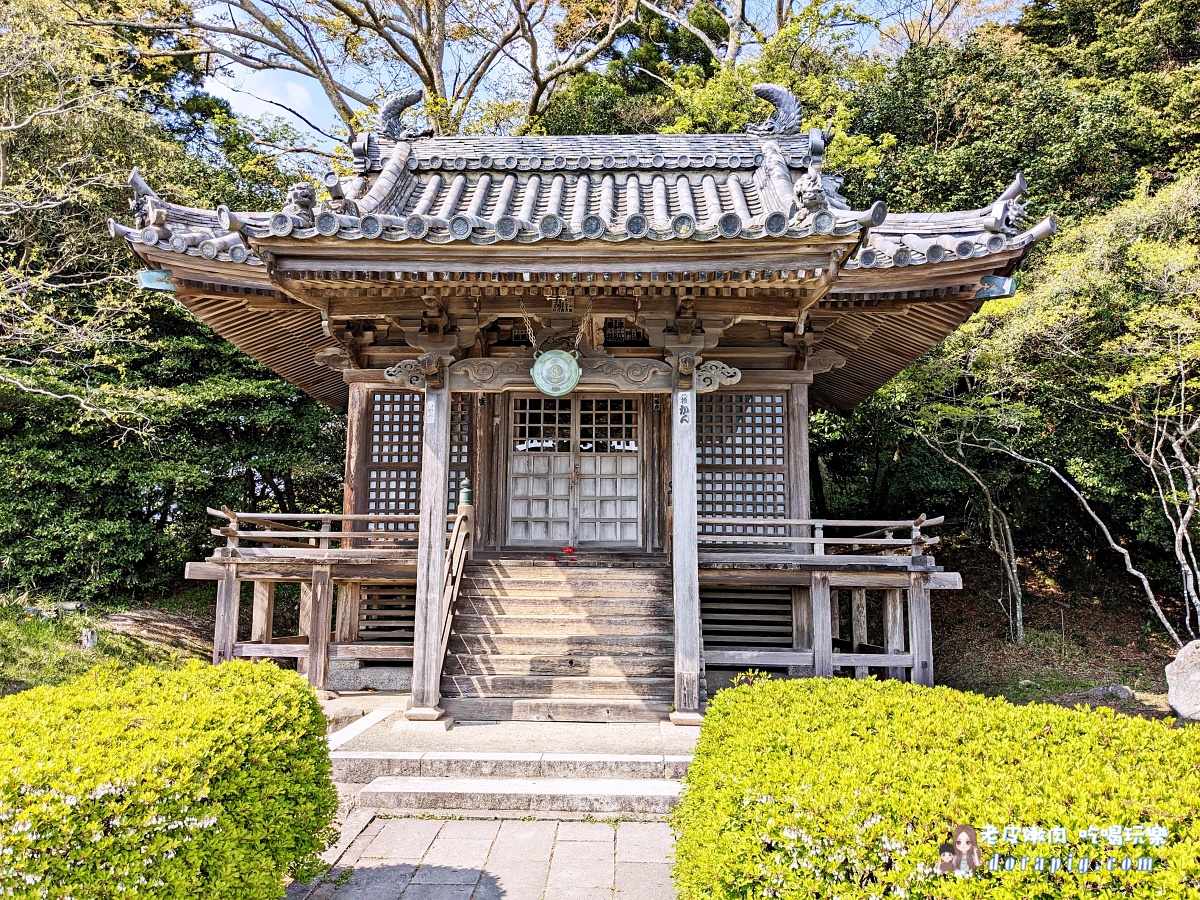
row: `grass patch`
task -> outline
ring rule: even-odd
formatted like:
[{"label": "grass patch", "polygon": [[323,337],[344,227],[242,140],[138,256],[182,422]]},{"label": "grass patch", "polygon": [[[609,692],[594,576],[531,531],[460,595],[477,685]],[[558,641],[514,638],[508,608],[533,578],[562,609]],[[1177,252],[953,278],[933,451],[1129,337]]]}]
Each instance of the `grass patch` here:
[{"label": "grass patch", "polygon": [[80,675],[100,663],[113,662],[125,668],[141,664],[176,666],[192,655],[174,647],[103,629],[99,629],[97,646],[85,652],[80,644],[84,628],[97,628],[97,619],[90,615],[73,613],[49,620],[42,620],[25,612],[24,605],[0,605],[0,696],[37,686],[58,684]]}]

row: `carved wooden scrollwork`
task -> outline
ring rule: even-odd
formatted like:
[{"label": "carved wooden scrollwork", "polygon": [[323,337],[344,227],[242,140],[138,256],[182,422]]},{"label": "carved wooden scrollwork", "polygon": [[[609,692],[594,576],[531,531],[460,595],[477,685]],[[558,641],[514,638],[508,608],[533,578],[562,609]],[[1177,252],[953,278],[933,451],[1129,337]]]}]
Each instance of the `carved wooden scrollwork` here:
[{"label": "carved wooden scrollwork", "polygon": [[815,374],[823,374],[845,365],[846,359],[841,355],[832,350],[822,349],[811,353],[807,358],[805,369]]},{"label": "carved wooden scrollwork", "polygon": [[721,387],[736,384],[741,378],[741,371],[717,360],[703,363],[696,368],[694,375],[695,389],[697,393],[709,393],[715,391]]},{"label": "carved wooden scrollwork", "polygon": [[[621,359],[594,352],[590,355],[582,355],[578,360],[581,370],[579,388],[603,388],[628,392],[666,392],[672,389],[672,372],[669,366],[659,361],[637,358]],[[532,354],[528,353],[505,359],[466,359],[453,364],[448,371],[452,390],[478,391],[499,391],[517,388],[530,388],[534,386],[530,371],[533,361]]]},{"label": "carved wooden scrollwork", "polygon": [[388,382],[401,385],[411,390],[424,391],[427,385],[427,380],[422,364],[422,358],[405,360],[385,370],[384,376]]}]

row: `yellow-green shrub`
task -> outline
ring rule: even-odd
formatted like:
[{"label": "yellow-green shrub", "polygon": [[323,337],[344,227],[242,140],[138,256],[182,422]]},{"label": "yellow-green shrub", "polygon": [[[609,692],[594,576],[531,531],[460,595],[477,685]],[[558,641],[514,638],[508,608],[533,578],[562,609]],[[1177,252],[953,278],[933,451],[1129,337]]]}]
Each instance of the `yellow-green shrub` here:
[{"label": "yellow-green shrub", "polygon": [[[1073,710],[1042,704],[1023,706],[945,688],[930,689],[893,682],[811,679],[763,681],[718,693],[709,707],[673,824],[678,834],[674,875],[681,900],[776,897],[788,900],[883,898],[1150,898],[1200,897],[1200,729],[1121,716],[1107,709]],[[940,845],[958,823],[1067,829],[1067,846],[982,847],[985,865],[993,854],[1090,858],[1152,857],[1153,871],[1038,872],[1034,871],[979,871],[971,879],[933,873]],[[1106,848],[1079,837],[1080,828],[1149,825],[1167,826],[1170,838],[1161,846]]]},{"label": "yellow-green shrub", "polygon": [[337,802],[324,735],[325,719],[313,693],[295,674],[270,666],[236,662],[214,667],[193,663],[173,672],[144,667],[125,672],[104,666],[61,686],[39,688],[0,700],[0,896],[102,900],[118,897],[275,899],[283,894],[283,875],[310,876],[318,862],[315,855],[327,846]]}]

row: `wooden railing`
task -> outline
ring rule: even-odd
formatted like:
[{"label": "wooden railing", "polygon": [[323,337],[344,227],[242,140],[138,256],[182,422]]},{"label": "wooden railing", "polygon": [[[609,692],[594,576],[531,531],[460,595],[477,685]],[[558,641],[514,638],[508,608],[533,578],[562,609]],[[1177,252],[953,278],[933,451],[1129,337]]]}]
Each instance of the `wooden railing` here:
[{"label": "wooden railing", "polygon": [[[813,556],[838,555],[887,555],[902,554],[916,557],[925,556],[925,549],[937,545],[940,539],[922,534],[922,527],[943,524],[944,517],[928,518],[923,515],[911,520],[859,520],[791,519],[752,517],[698,517],[698,543],[707,544],[797,547]],[[846,535],[844,531],[870,529],[862,533]],[[897,532],[908,532],[905,537],[896,537]]]},{"label": "wooden railing", "polygon": [[[417,548],[419,515],[384,514],[262,513],[233,511],[223,508],[206,510],[210,515],[225,518],[229,525],[211,529],[211,535],[227,538],[227,548],[237,548],[245,541],[273,548],[302,550],[393,549]],[[456,521],[456,516],[447,516],[447,523]],[[338,523],[340,528],[335,531],[333,523]]]},{"label": "wooden railing", "polygon": [[439,673],[443,670],[452,624],[454,604],[458,595],[466,562],[470,556],[473,544],[473,505],[469,503],[459,503],[450,539],[444,569],[440,618],[440,632],[439,655],[436,668]]}]

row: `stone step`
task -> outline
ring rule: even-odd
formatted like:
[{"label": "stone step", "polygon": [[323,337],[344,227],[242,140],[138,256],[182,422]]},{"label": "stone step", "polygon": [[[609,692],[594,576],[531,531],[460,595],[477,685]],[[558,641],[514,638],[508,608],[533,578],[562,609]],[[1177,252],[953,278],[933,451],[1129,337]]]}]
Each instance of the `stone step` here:
[{"label": "stone step", "polygon": [[671,703],[666,701],[645,700],[566,699],[552,698],[443,698],[439,705],[456,721],[506,721],[622,723],[641,722],[662,722],[669,717]]},{"label": "stone step", "polygon": [[481,674],[504,675],[577,676],[606,677],[635,676],[673,676],[673,659],[669,656],[569,656],[448,654],[443,671],[447,675]]},{"label": "stone step", "polygon": [[383,776],[373,780],[359,794],[356,802],[359,807],[422,810],[498,810],[559,811],[601,813],[661,814],[669,811],[678,800],[680,785],[674,780],[642,778],[525,778],[483,777],[459,778],[412,776]]},{"label": "stone step", "polygon": [[506,593],[502,595],[468,591],[464,587],[455,604],[455,615],[522,615],[527,616],[548,615],[583,618],[603,616],[671,617],[673,612],[672,600],[668,597],[655,596],[615,597],[593,597],[567,596],[550,593],[538,595]]},{"label": "stone step", "polygon": [[330,754],[336,783],[364,784],[385,776],[456,778],[504,777],[509,778],[574,778],[673,779],[685,776],[692,756],[526,753],[355,751],[333,750]]},{"label": "stone step", "polygon": [[520,656],[535,655],[589,658],[597,656],[634,656],[649,657],[674,655],[672,634],[650,635],[507,634],[473,634],[451,633],[448,651],[455,654]]},{"label": "stone step", "polygon": [[444,698],[535,698],[643,700],[671,700],[674,692],[674,677],[589,677],[480,675],[469,674],[444,676],[441,681],[441,691]]},{"label": "stone step", "polygon": [[618,616],[598,615],[582,616],[544,615],[474,615],[455,612],[452,624],[453,633],[457,635],[481,634],[492,635],[560,635],[573,637],[594,635],[671,636],[674,620],[666,616]]}]

